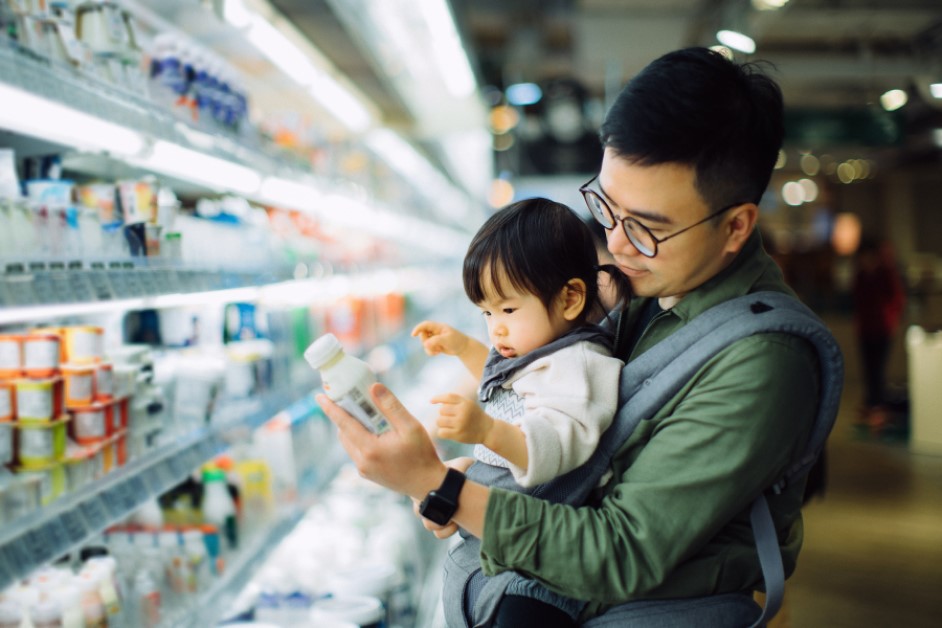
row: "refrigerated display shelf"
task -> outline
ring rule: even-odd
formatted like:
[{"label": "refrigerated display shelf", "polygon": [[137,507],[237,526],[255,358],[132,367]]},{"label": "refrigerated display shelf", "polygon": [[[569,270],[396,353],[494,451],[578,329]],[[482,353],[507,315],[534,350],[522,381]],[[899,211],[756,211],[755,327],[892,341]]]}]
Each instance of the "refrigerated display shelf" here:
[{"label": "refrigerated display shelf", "polygon": [[0,534],[0,590],[45,564],[72,550],[101,532],[108,526],[127,517],[148,500],[161,494],[176,485],[201,464],[228,447],[226,435],[232,430],[254,429],[281,411],[294,418],[313,412],[316,405],[308,390],[272,391],[261,397],[222,404],[214,414],[212,423],[153,450],[98,480],[62,497],[37,511],[21,517],[4,526]]},{"label": "refrigerated display shelf", "polygon": [[299,483],[299,494],[306,496],[295,503],[285,506],[271,523],[249,540],[245,547],[233,559],[227,560],[226,570],[207,590],[201,593],[189,604],[184,605],[171,615],[164,618],[159,626],[170,628],[202,628],[215,625],[226,617],[226,613],[230,612],[237,598],[269,556],[298,524],[312,504],[316,496],[324,491],[347,459],[338,443],[334,445],[329,456],[307,472]]},{"label": "refrigerated display shelf", "polygon": [[171,307],[205,301],[235,300],[240,296],[239,289],[253,288],[291,279],[276,272],[237,272],[195,268],[176,265],[161,265],[129,260],[118,262],[76,262],[66,267],[61,264],[33,264],[28,267],[21,263],[7,264],[0,278],[0,325],[59,317],[65,314],[74,316],[119,310]]}]

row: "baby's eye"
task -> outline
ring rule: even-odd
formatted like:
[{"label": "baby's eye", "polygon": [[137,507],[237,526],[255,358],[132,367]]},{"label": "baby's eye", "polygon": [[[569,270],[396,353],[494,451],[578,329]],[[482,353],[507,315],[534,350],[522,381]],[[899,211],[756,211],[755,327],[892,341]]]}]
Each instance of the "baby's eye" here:
[{"label": "baby's eye", "polygon": [[512,314],[515,310],[516,312],[516,308],[505,308],[501,311],[506,314]]},{"label": "baby's eye", "polygon": [[491,314],[489,311],[483,310],[482,309],[481,314],[486,317],[491,316]]}]

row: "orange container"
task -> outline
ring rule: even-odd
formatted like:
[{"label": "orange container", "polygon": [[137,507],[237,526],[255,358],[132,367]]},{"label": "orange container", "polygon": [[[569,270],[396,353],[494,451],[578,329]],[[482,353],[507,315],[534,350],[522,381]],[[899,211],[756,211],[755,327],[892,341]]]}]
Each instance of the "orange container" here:
[{"label": "orange container", "polygon": [[28,377],[37,379],[53,377],[59,373],[60,361],[60,338],[57,334],[45,333],[31,333],[23,337],[23,372]]},{"label": "orange container", "polygon": [[65,347],[65,355],[69,363],[83,364],[96,363],[101,361],[103,353],[103,328],[95,326],[72,326],[63,328]]},{"label": "orange container", "polygon": [[113,367],[111,363],[103,362],[95,365],[95,376],[94,380],[95,394],[96,401],[110,401],[113,397],[114,390]]},{"label": "orange container", "polygon": [[63,414],[63,381],[61,377],[42,379],[23,379],[15,380],[14,385],[16,389],[15,403],[17,412],[17,418],[21,421],[49,421]]},{"label": "orange container", "polygon": [[130,398],[126,397],[113,402],[112,418],[114,427],[116,431],[121,430],[127,430],[129,423],[129,416]]},{"label": "orange container", "polygon": [[95,386],[96,370],[95,365],[87,364],[77,364],[70,363],[60,366],[64,381],[64,402],[67,409],[77,408],[87,406],[94,402],[96,394]]},{"label": "orange container", "polygon": [[16,417],[16,388],[13,382],[0,380],[0,422],[10,421]]},{"label": "orange container", "polygon": [[101,443],[112,434],[111,416],[111,404],[101,403],[94,403],[85,407],[71,409],[68,413],[73,417],[70,426],[70,434],[75,441],[82,445],[87,445]]},{"label": "orange container", "polygon": [[118,432],[115,438],[115,450],[116,462],[118,466],[122,466],[126,464],[128,460],[127,433],[126,429],[122,431]]},{"label": "orange container", "polygon": [[63,334],[62,327],[46,326],[28,329],[28,333],[32,335],[47,335],[51,334],[60,337],[60,359],[59,357],[60,364],[66,362],[65,351],[65,345],[63,339]]},{"label": "orange container", "polygon": [[7,378],[16,378],[22,376],[22,346],[23,336],[14,334],[4,334],[0,336],[0,379]]}]

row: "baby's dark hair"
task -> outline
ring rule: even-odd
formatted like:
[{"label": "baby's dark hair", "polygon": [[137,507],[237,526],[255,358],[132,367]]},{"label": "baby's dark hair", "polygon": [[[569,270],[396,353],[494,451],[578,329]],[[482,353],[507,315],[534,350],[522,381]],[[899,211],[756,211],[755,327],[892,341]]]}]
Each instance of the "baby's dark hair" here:
[{"label": "baby's dark hair", "polygon": [[494,289],[498,297],[504,297],[501,274],[518,290],[538,297],[547,309],[565,285],[572,279],[581,279],[586,285],[586,305],[578,320],[584,322],[600,308],[598,272],[603,269],[611,275],[620,301],[626,304],[630,291],[630,285],[622,273],[612,265],[600,266],[594,237],[587,225],[567,206],[544,198],[531,198],[508,205],[490,217],[473,238],[464,260],[463,281],[466,294],[472,303],[481,303],[489,296],[488,289]]}]

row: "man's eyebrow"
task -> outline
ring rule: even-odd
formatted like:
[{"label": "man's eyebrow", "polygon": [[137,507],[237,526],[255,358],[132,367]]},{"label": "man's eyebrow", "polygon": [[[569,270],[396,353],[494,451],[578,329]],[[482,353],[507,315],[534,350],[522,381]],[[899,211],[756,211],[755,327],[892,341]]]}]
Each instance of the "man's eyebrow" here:
[{"label": "man's eyebrow", "polygon": [[673,224],[673,220],[666,216],[660,213],[641,209],[630,209],[621,207],[618,203],[613,200],[597,180],[598,187],[608,203],[612,206],[629,212],[633,218],[640,218],[647,222],[657,223],[667,225]]}]

